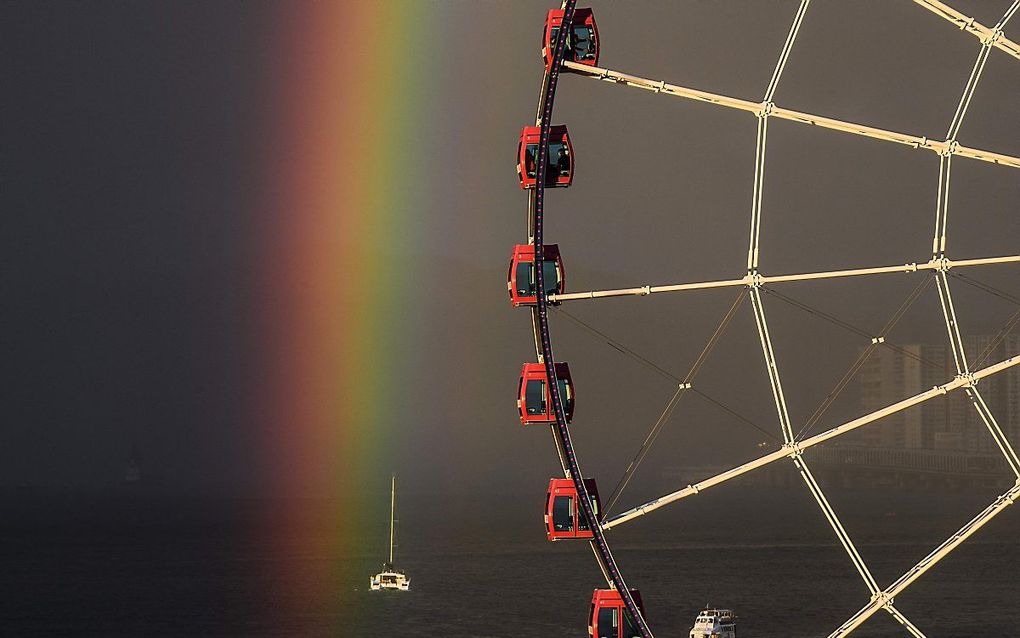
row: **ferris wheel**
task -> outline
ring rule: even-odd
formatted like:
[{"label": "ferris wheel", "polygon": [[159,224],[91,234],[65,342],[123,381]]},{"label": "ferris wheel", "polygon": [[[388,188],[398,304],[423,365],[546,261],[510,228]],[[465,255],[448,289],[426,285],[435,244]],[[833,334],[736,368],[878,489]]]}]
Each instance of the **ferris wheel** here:
[{"label": "ferris wheel", "polygon": [[[896,607],[895,598],[1020,497],[1020,458],[979,390],[979,381],[1020,365],[1020,352],[994,363],[983,356],[972,362],[967,355],[955,307],[951,277],[962,270],[996,264],[1020,264],[1020,254],[954,260],[946,250],[951,170],[954,161],[986,162],[1020,170],[1020,158],[964,145],[956,139],[990,54],[1008,55],[1020,62],[1020,45],[1005,36],[1003,28],[1020,10],[1020,0],[1015,0],[994,26],[986,26],[937,0],[913,0],[916,4],[975,37],[980,47],[944,139],[932,139],[821,116],[776,105],[773,100],[811,0],[801,0],[767,87],[759,100],[740,99],[615,71],[599,65],[601,43],[593,11],[568,0],[547,14],[543,38],[544,71],[535,123],[522,129],[517,154],[517,175],[528,196],[528,241],[513,248],[507,284],[512,306],[530,309],[537,359],[522,366],[517,399],[522,424],[550,427],[564,476],[550,479],[544,510],[548,540],[577,540],[590,543],[607,586],[593,592],[588,634],[602,638],[652,637],[639,592],[629,588],[608,544],[605,531],[774,463],[791,462],[871,596],[869,601],[828,634],[830,638],[847,636],[878,612],[888,613],[913,637],[926,635]],[[742,111],[755,118],[754,170],[745,275],[739,278],[575,292],[566,290],[564,261],[557,244],[546,243],[544,235],[545,189],[570,187],[574,177],[574,152],[566,125],[553,125],[552,113],[560,73],[564,73]],[[809,449],[951,392],[965,394],[1016,482],[891,584],[882,587],[863,558],[802,454]],[[770,121],[774,118],[910,147],[938,154],[937,197],[930,261],[773,275],[760,268],[764,173]],[[574,301],[671,293],[735,287],[744,291],[726,314],[687,375],[676,380],[676,390],[604,507],[594,480],[583,475],[570,436],[576,394],[567,363],[555,359],[549,318],[552,308]],[[828,403],[841,392],[877,348],[895,347],[884,339],[929,283],[936,286],[955,374],[929,389],[813,435],[804,435],[829,407],[824,402],[806,424],[792,421],[761,291],[782,283],[869,277],[890,273],[918,273],[925,277],[852,364],[826,399]],[[680,399],[692,390],[692,381],[741,302],[750,302],[782,440],[780,447],[757,458],[617,514],[606,515]],[[1018,309],[995,337],[1000,342],[1020,321]]]}]

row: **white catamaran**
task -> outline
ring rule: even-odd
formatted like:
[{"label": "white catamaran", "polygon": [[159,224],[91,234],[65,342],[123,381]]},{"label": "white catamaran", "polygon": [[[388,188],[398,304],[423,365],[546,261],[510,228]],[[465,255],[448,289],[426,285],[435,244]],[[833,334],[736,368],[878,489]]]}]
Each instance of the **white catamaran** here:
[{"label": "white catamaran", "polygon": [[408,576],[394,567],[395,529],[394,525],[395,517],[395,474],[391,481],[391,498],[389,548],[389,560],[384,564],[381,572],[370,578],[370,590],[379,590],[388,589],[404,591],[409,591],[410,581]]}]

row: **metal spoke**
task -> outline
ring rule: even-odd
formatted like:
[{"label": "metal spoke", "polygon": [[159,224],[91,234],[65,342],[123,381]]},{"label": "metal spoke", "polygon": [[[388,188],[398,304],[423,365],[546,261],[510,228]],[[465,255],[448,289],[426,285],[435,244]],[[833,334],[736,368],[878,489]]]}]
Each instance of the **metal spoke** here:
[{"label": "metal spoke", "polygon": [[768,103],[772,101],[780,79],[790,55],[791,51],[810,1],[811,0],[802,0],[800,4],[782,51],[767,89],[765,95],[763,102]]},{"label": "metal spoke", "polygon": [[[661,413],[647,433],[640,448],[625,470],[623,476],[619,479],[604,508],[605,513],[610,511],[627,486],[664,426],[687,391],[692,389],[692,382],[735,315],[743,300],[743,295],[738,295],[720,322],[688,372],[682,380],[662,368],[649,361],[650,366],[670,380],[677,384],[677,388]],[[758,430],[771,436],[767,431],[719,402],[698,391],[694,391],[698,395]],[[615,348],[623,352],[630,349],[616,346],[609,337],[600,332],[595,331]],[[647,360],[635,353],[643,362]]]},{"label": "metal spoke", "polygon": [[751,427],[776,442],[780,442],[780,439],[770,432],[736,410],[716,399],[700,389],[692,387],[690,389],[693,394],[707,403],[730,415],[739,421]]},{"label": "metal spoke", "polygon": [[[940,364],[915,354],[889,341],[885,336],[891,331],[895,324],[885,326],[877,335],[856,326],[789,296],[769,288],[763,287],[766,293],[778,299],[811,315],[843,328],[848,331],[871,340],[872,344],[877,347],[884,347],[906,357],[933,368],[943,368]],[[926,288],[932,279],[926,279],[915,289],[918,293]],[[908,300],[912,303],[920,295],[912,293]],[[902,317],[902,312],[897,312],[898,317]]]},{"label": "metal spoke", "polygon": [[836,630],[830,634],[828,638],[842,638],[861,625],[877,611],[890,602],[910,585],[952,552],[957,547],[1007,507],[1013,504],[1020,495],[1020,479],[1016,484],[1001,496],[913,567],[904,574],[885,590],[873,596],[870,602]]},{"label": "metal spoke", "polygon": [[563,65],[578,74],[615,83],[722,106],[758,115],[768,110],[770,116],[782,119],[909,146],[939,153],[947,153],[1020,169],[1020,158],[990,151],[964,146],[954,142],[934,140],[927,137],[896,132],[822,116],[810,114],[769,104],[764,104],[634,76],[607,69],[566,61]]},{"label": "metal spoke", "polygon": [[605,522],[604,527],[608,529],[646,514],[659,508],[733,479],[787,457],[799,454],[805,450],[843,435],[884,418],[961,388],[971,386],[978,381],[1014,367],[1020,365],[1019,354],[965,376],[959,376],[948,382],[852,420],[800,441],[784,445],[782,449],[770,453],[709,478],[676,491],[612,517]]},{"label": "metal spoke", "polygon": [[1020,308],[1018,308],[997,333],[985,348],[984,352],[980,355],[976,364],[978,366],[984,365],[994,352],[995,348],[997,348],[1020,322]]},{"label": "metal spoke", "polygon": [[[748,274],[741,278],[665,285],[649,285],[626,288],[567,293],[548,296],[551,302],[558,302],[626,296],[645,296],[658,293],[679,292],[774,283],[781,283],[878,275],[883,274],[946,270],[958,268],[1013,263],[1020,263],[1020,255],[958,260],[943,258],[923,263],[911,263],[900,265],[779,275]],[[752,248],[749,253],[753,253],[756,248]]]},{"label": "metal spoke", "polygon": [[[996,349],[1020,322],[1020,308],[1018,308],[996,333],[979,356],[976,365],[981,366],[989,359]],[[950,276],[971,286],[995,296],[1020,306],[1020,298],[1012,294],[957,272],[949,272]]]},{"label": "metal spoke", "polygon": [[1001,30],[1009,20],[1015,14],[1020,3],[1014,2],[995,28],[988,28],[970,17],[937,0],[912,0],[917,4],[973,35],[983,42],[991,42],[991,45],[1020,60],[1020,45],[1005,37]]},{"label": "metal spoke", "polygon": [[927,365],[942,368],[936,364],[888,342],[885,336],[890,333],[921,294],[932,283],[932,278],[927,278],[916,286],[884,326],[877,336],[873,336],[866,331],[857,328],[779,293],[768,289],[766,291],[803,309],[808,312],[817,313],[821,316],[858,334],[870,339],[870,343],[858,356],[834,387],[826,396],[797,433],[796,438],[800,439],[805,433],[810,431],[847,386],[874,351],[880,346],[884,346]]},{"label": "metal spoke", "polygon": [[1007,301],[1020,306],[1020,297],[992,286],[988,284],[962,274],[958,272],[950,272],[949,275],[976,288]]},{"label": "metal spoke", "polygon": [[608,346],[629,357],[661,376],[671,381],[680,382],[680,379],[664,368],[618,341],[586,322],[571,314],[562,308],[554,307],[554,311],[558,314],[568,319],[576,325],[591,333],[603,340]]}]

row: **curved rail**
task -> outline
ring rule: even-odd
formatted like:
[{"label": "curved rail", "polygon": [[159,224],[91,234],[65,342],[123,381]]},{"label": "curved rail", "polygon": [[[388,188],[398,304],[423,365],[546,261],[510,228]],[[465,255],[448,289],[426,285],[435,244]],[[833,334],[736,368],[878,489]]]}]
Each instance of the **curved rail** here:
[{"label": "curved rail", "polygon": [[[628,611],[644,638],[653,638],[653,634],[632,597],[605,538],[601,522],[593,510],[573,448],[557,383],[548,320],[548,303],[542,267],[535,268],[537,289],[537,303],[533,310],[533,325],[536,332],[536,354],[545,367],[556,419],[554,436],[565,475],[573,481],[578,497],[578,506],[593,533],[592,546],[600,566],[608,581],[620,594]],[[531,239],[535,249],[535,261],[540,264],[543,258],[544,197],[551,118],[557,83],[565,52],[566,40],[577,0],[564,0],[562,6],[564,13],[555,43],[553,59],[544,75],[536,119],[541,130],[536,161],[536,185],[530,195],[528,212]]]}]

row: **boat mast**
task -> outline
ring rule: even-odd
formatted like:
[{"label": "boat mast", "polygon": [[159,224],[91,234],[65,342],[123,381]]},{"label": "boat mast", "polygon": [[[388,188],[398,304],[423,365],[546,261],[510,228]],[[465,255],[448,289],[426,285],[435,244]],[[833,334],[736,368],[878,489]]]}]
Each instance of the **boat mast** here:
[{"label": "boat mast", "polygon": [[391,478],[391,505],[389,551],[389,564],[392,565],[394,558],[394,524],[395,502],[395,473]]}]

